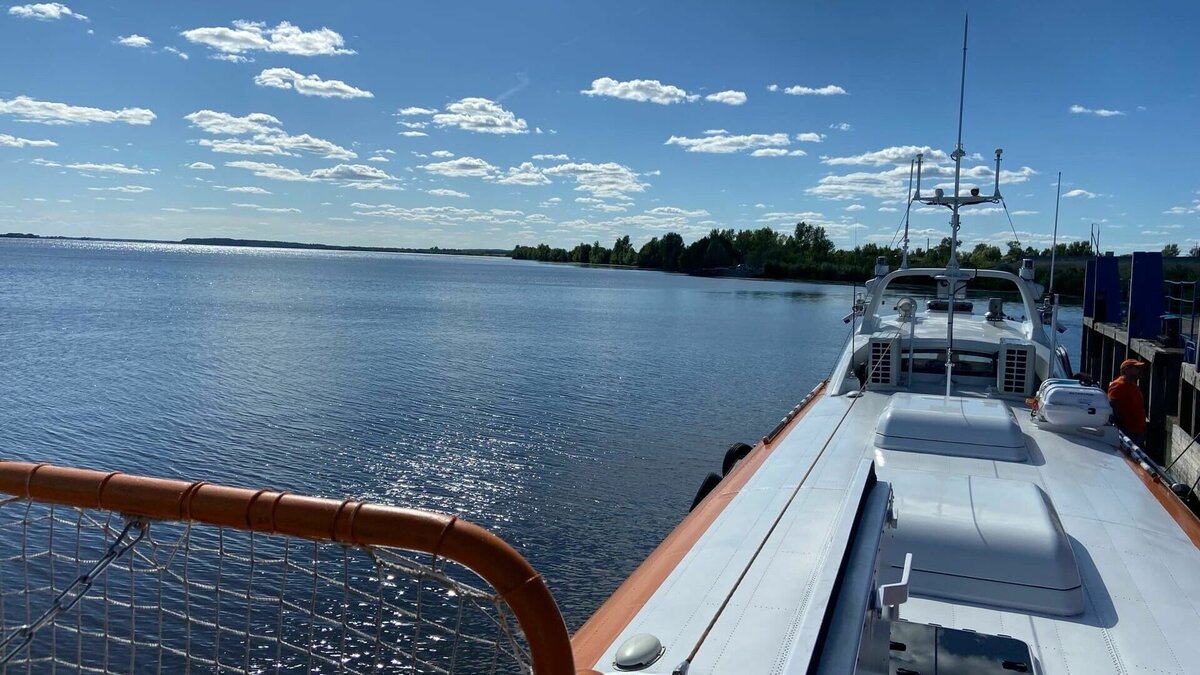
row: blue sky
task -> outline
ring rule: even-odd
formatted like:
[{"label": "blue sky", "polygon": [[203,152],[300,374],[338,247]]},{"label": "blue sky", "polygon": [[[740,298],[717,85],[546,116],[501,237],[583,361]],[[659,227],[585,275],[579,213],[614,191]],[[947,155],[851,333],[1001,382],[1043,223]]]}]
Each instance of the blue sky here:
[{"label": "blue sky", "polygon": [[[965,133],[970,183],[990,187],[992,149],[1005,148],[1000,187],[1022,242],[1045,246],[1052,230],[1056,171],[1064,173],[1060,239],[1087,239],[1091,222],[1100,223],[1104,247],[1123,251],[1200,243],[1200,43],[1193,37],[1200,15],[1198,3],[904,3],[795,2],[791,3],[105,3],[70,1],[6,6],[0,17],[0,58],[8,65],[0,89],[0,231],[161,239],[220,236],[370,245],[504,248],[542,241],[565,246],[629,234],[638,243],[673,229],[689,240],[714,227],[790,229],[800,219],[824,226],[839,246],[891,241],[904,209],[910,156],[923,148],[931,164],[925,187],[947,183],[954,140],[963,13],[972,12]],[[963,240],[1001,243],[1013,237],[1006,217],[997,207],[964,216]],[[911,215],[914,240],[946,235],[946,213],[920,208]]]}]

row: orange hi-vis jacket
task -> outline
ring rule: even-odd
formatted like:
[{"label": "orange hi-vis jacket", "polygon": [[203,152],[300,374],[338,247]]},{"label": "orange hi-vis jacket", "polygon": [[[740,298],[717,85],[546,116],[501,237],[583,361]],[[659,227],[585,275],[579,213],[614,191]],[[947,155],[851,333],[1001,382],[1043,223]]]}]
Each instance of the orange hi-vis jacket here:
[{"label": "orange hi-vis jacket", "polygon": [[1146,426],[1144,399],[1141,391],[1135,382],[1127,380],[1124,376],[1120,376],[1109,385],[1107,395],[1112,405],[1118,424],[1129,434],[1141,434],[1145,432]]}]

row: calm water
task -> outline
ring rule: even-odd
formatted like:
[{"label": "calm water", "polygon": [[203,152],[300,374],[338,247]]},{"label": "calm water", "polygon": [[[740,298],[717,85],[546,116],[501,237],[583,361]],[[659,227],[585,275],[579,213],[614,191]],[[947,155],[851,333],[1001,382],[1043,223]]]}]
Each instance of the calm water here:
[{"label": "calm water", "polygon": [[[545,574],[571,628],[576,628],[684,515],[702,476],[718,467],[726,445],[754,441],[828,372],[848,332],[842,322],[852,291],[845,286],[716,279],[474,258],[131,244],[0,240],[0,456],[366,499],[457,513],[497,530]],[[1067,313],[1067,345],[1077,350],[1078,311]]]}]

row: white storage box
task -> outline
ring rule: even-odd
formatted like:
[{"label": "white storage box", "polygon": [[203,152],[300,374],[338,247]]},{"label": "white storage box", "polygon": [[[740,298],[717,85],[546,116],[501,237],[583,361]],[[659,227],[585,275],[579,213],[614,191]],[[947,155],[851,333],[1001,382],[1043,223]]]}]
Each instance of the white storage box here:
[{"label": "white storage box", "polygon": [[1113,412],[1106,393],[1095,387],[1085,386],[1073,381],[1065,382],[1061,381],[1042,385],[1039,389],[1037,416],[1039,420],[1056,426],[1073,427],[1091,427],[1098,428],[1107,425]]}]

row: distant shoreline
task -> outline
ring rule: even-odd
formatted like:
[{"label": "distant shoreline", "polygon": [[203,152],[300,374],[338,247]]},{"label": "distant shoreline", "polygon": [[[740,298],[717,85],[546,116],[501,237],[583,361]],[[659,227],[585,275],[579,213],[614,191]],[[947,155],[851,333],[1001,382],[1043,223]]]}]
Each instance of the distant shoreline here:
[{"label": "distant shoreline", "polygon": [[438,247],[424,248],[379,247],[319,244],[297,242],[227,238],[187,238],[180,240],[163,240],[91,237],[76,237],[57,235],[43,235],[11,232],[0,234],[0,238],[15,239],[25,239],[141,243],[225,246],[255,248],[272,248],[306,250],[395,253],[408,253],[497,257],[510,257],[510,251],[505,249],[451,249]]}]

